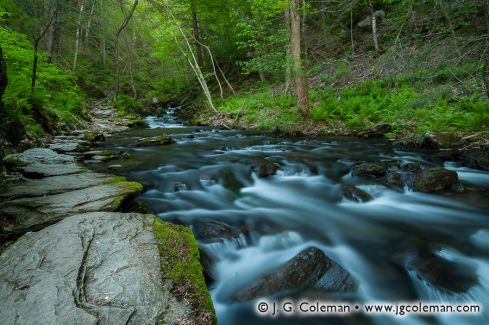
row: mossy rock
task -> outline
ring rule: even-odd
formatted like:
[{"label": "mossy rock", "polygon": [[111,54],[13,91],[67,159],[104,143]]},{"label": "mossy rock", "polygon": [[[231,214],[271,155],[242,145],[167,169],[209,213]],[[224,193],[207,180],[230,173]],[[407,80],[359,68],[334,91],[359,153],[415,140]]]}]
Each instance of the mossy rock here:
[{"label": "mossy rock", "polygon": [[90,143],[101,142],[105,141],[105,135],[101,132],[96,132],[90,131],[84,133],[84,140],[89,142]]},{"label": "mossy rock", "polygon": [[366,192],[352,185],[343,185],[342,192],[342,194],[343,198],[349,201],[358,202],[358,203],[367,202],[374,200],[372,196]]},{"label": "mossy rock", "polygon": [[457,172],[445,169],[446,168],[433,168],[419,172],[414,175],[413,188],[414,191],[427,193],[436,192],[452,188],[458,184],[459,184]]},{"label": "mossy rock", "polygon": [[192,307],[192,324],[217,324],[217,320],[212,301],[206,286],[200,259],[198,244],[192,232],[189,228],[183,226],[167,223],[155,218],[154,227],[154,232],[156,241],[160,254],[161,269],[164,278],[171,281],[173,284],[172,292],[179,301],[185,299],[191,303]]},{"label": "mossy rock", "polygon": [[175,143],[171,136],[164,135],[166,136],[161,136],[146,138],[144,138],[138,141],[136,145],[139,147],[154,146],[168,145],[171,144]]},{"label": "mossy rock", "polygon": [[136,120],[131,120],[127,125],[128,127],[133,128],[139,129],[148,128],[149,126],[147,122],[145,120],[141,119],[134,119]]}]

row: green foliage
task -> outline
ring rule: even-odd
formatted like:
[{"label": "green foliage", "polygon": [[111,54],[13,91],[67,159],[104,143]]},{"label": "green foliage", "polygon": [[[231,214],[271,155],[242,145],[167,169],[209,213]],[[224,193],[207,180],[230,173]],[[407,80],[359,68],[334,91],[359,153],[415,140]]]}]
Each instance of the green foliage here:
[{"label": "green foliage", "polygon": [[[6,109],[7,121],[18,121],[27,126],[28,134],[35,138],[40,136],[46,131],[51,131],[76,125],[82,122],[81,116],[84,105],[84,96],[74,82],[73,76],[67,71],[57,66],[44,63],[46,54],[40,53],[40,63],[38,67],[38,81],[35,93],[32,93],[31,85],[33,50],[27,36],[4,27],[0,27],[0,36],[8,69],[9,84],[4,95],[4,101]],[[37,121],[41,117],[44,121]]]}]

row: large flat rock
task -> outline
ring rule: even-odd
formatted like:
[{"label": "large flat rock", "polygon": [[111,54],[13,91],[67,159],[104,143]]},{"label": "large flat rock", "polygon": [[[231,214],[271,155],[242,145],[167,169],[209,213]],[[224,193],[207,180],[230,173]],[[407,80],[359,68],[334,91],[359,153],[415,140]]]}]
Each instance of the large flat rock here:
[{"label": "large flat rock", "polygon": [[[116,211],[125,200],[137,194],[143,190],[142,185],[138,183],[128,182],[123,179],[115,178],[114,181],[77,190],[65,192],[58,194],[27,198],[16,199],[0,203],[0,213],[7,221],[10,226],[6,230],[4,227],[3,232],[7,234],[22,234],[30,230],[37,230],[71,215],[89,212],[106,211]],[[29,181],[23,186],[29,186],[33,181]],[[98,179],[92,182],[98,182]],[[72,186],[77,185],[74,182]],[[95,175],[91,173],[89,175]]]},{"label": "large flat rock", "polygon": [[29,181],[10,185],[4,192],[0,192],[0,199],[12,199],[24,197],[36,197],[63,193],[64,192],[73,191],[90,187],[104,184],[111,180],[113,176],[105,174],[88,172],[84,173],[48,177],[46,178],[29,180]]},{"label": "large flat rock", "polygon": [[67,155],[59,154],[52,150],[47,148],[35,148],[24,151],[24,152],[7,156],[4,161],[7,168],[21,172],[28,177],[39,178],[51,176],[66,175],[83,172],[83,169],[75,163],[74,157]]},{"label": "large flat rock", "polygon": [[154,217],[149,215],[113,213],[90,213],[70,217],[38,232],[26,234],[4,251],[0,258],[0,320],[4,324],[183,324],[184,319],[188,320],[192,312],[190,305],[178,302],[171,294],[171,283],[165,280],[161,271],[160,253],[156,244],[153,228]]}]

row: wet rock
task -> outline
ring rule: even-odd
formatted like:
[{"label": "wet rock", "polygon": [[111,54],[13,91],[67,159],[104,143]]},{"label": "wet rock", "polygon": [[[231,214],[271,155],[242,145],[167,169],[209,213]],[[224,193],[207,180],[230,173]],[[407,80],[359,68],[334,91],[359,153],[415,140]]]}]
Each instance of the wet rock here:
[{"label": "wet rock", "polygon": [[139,147],[154,146],[167,145],[175,143],[171,136],[159,136],[155,137],[141,139],[135,144]]},{"label": "wet rock", "polygon": [[136,128],[141,129],[148,128],[149,126],[147,122],[145,120],[141,119],[138,119],[130,121],[127,125],[130,128]]},{"label": "wet rock", "polygon": [[453,162],[462,160],[462,153],[458,150],[442,150],[425,157],[429,160],[439,164],[443,164],[445,162],[449,161]]},{"label": "wet rock", "polygon": [[82,173],[76,174],[50,177],[25,181],[10,185],[4,192],[0,192],[0,198],[4,200],[16,199],[22,197],[35,197],[48,196],[87,188],[104,184],[112,181],[114,177],[110,175],[97,173]]},{"label": "wet rock", "polygon": [[463,152],[462,158],[464,162],[465,165],[472,168],[485,170],[489,172],[489,151],[475,150],[468,150]]},{"label": "wet rock", "polygon": [[93,131],[89,131],[84,133],[84,140],[92,144],[98,142],[104,142],[105,140],[105,135],[101,132]]},{"label": "wet rock", "polygon": [[275,163],[267,159],[259,159],[253,163],[252,168],[253,171],[256,172],[257,176],[261,178],[265,178],[270,177],[276,174],[278,167]]},{"label": "wet rock", "polygon": [[403,186],[403,175],[396,171],[388,171],[386,175],[385,176],[384,181],[386,185],[401,187]]},{"label": "wet rock", "polygon": [[57,152],[62,153],[66,153],[79,152],[80,150],[80,146],[78,141],[73,141],[75,142],[60,142],[54,143],[49,145],[49,149],[51,149]]},{"label": "wet rock", "polygon": [[366,162],[362,162],[362,163],[355,165],[352,170],[352,175],[354,176],[367,177],[380,177],[385,175],[387,171],[385,167],[379,164],[375,163]]},{"label": "wet rock", "polygon": [[[160,251],[155,243],[154,222],[155,218],[149,215],[110,213],[90,213],[67,218],[57,224],[35,233],[26,234],[4,251],[0,257],[0,316],[4,324],[22,323],[27,324],[36,324],[40,322],[48,324],[176,324],[183,319],[192,319],[194,311],[191,305],[197,302],[190,296],[186,298],[190,305],[183,301],[179,302],[172,291],[173,284],[163,273],[161,267],[162,261],[171,257],[160,256]],[[197,279],[203,274],[194,274]]]},{"label": "wet rock", "polygon": [[393,130],[392,129],[391,125],[387,123],[382,123],[384,124],[379,124],[374,126],[374,127],[367,131],[360,134],[361,137],[365,139],[372,138],[383,138],[385,134],[390,132]]},{"label": "wet rock", "polygon": [[220,176],[222,180],[222,185],[229,190],[235,194],[239,194],[241,189],[245,186],[244,185],[241,181],[238,180],[233,172],[229,170],[223,170],[220,172]]},{"label": "wet rock", "polygon": [[175,192],[186,191],[190,190],[190,186],[187,184],[183,182],[179,182],[174,185],[174,190]]},{"label": "wet rock", "polygon": [[420,279],[439,290],[454,293],[465,293],[472,287],[478,284],[479,280],[474,266],[460,263],[455,261],[450,261],[439,256],[426,249],[420,249],[416,254],[409,253],[405,255],[402,262],[407,269],[415,272]]},{"label": "wet rock", "polygon": [[413,175],[412,186],[414,191],[430,193],[439,191],[449,189],[459,184],[457,172],[449,170],[442,168],[433,168],[421,171]]},{"label": "wet rock", "polygon": [[67,155],[57,153],[51,149],[43,148],[36,148],[27,150],[19,154],[10,155],[5,158],[4,163],[8,170],[18,171],[28,177],[39,178],[51,176],[66,175],[82,172],[82,168],[75,164],[74,157]]},{"label": "wet rock", "polygon": [[316,287],[329,291],[335,291],[342,288],[347,288],[347,273],[333,261],[328,258],[322,251],[314,247],[311,247],[304,250],[283,265],[267,273],[246,287],[238,291],[234,297],[237,301],[246,301],[279,293],[284,293],[295,290]]},{"label": "wet rock", "polygon": [[461,137],[456,134],[452,132],[432,132],[427,136],[435,146],[441,149],[446,149],[459,147],[461,145],[462,141]]},{"label": "wet rock", "polygon": [[[0,214],[15,227],[10,227],[7,232],[9,234],[22,234],[28,231],[39,229],[58,221],[68,216],[81,213],[103,211],[115,211],[128,199],[141,192],[144,188],[138,183],[128,182],[123,178],[113,178],[100,185],[96,185],[84,188],[57,194],[28,198],[23,198],[11,200],[0,203]],[[56,182],[64,182],[61,178]],[[65,180],[67,183],[70,179]],[[4,228],[1,232],[5,232]],[[99,180],[94,180],[95,183]]]},{"label": "wet rock", "polygon": [[192,229],[195,236],[199,242],[208,244],[209,243],[221,243],[227,240],[234,240],[238,239],[241,234],[240,230],[238,228],[231,226],[219,221],[210,219],[202,219],[194,221]]},{"label": "wet rock", "polygon": [[321,278],[315,285],[314,288],[322,291],[331,292],[352,292],[357,290],[358,284],[351,274],[338,264],[330,259],[329,261],[329,265],[327,270]]},{"label": "wet rock", "polygon": [[342,194],[343,198],[347,200],[361,203],[364,202],[368,202],[374,199],[373,198],[372,196],[366,192],[352,185],[343,185],[342,190]]},{"label": "wet rock", "polygon": [[420,172],[422,170],[422,166],[420,162],[411,162],[402,165],[401,168],[403,171],[412,173],[416,172]]},{"label": "wet rock", "polygon": [[206,279],[206,282],[213,282],[216,278],[216,274],[214,274],[213,269],[214,265],[218,262],[218,257],[211,251],[202,247],[199,247],[200,262],[203,268],[204,275]]}]

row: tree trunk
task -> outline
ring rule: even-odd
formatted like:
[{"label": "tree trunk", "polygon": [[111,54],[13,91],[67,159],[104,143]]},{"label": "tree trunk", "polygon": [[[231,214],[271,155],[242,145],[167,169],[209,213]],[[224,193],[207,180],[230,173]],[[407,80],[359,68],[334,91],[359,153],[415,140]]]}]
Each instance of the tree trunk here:
[{"label": "tree trunk", "polygon": [[[293,82],[292,78],[291,55],[291,48],[292,47],[288,46],[286,52],[286,56],[285,77],[285,87],[284,92],[286,96],[290,95],[292,91]],[[289,36],[289,43],[290,41],[290,9],[288,8],[287,7],[284,14],[286,29]]]},{"label": "tree trunk", "polygon": [[131,85],[132,95],[134,99],[137,99],[137,90],[135,84],[133,72],[133,62],[134,62],[133,58],[133,54],[127,38],[127,34],[124,34],[124,38],[126,50],[128,53],[129,58],[128,63],[129,73]]},{"label": "tree trunk", "polygon": [[7,72],[7,68],[4,60],[3,59],[3,54],[1,46],[0,48],[0,119],[3,123],[0,123],[0,179],[3,175],[2,171],[3,167],[4,148],[3,148],[5,136],[4,125],[5,127],[3,102],[2,98],[8,82]]},{"label": "tree trunk", "polygon": [[301,59],[301,20],[299,12],[299,0],[289,0],[290,8],[290,18],[291,22],[290,31],[290,45],[293,63],[292,68],[294,78],[297,97],[297,105],[302,114],[307,118],[309,116],[308,105],[308,91],[307,80],[304,75],[304,71]]},{"label": "tree trunk", "polygon": [[[51,63],[53,58],[54,48],[56,35],[57,31],[56,32],[57,26],[57,22],[54,23],[49,26],[45,39],[45,48],[48,54],[47,61],[49,63]],[[53,8],[50,12],[50,16],[54,15],[56,11],[56,8]]]},{"label": "tree trunk", "polygon": [[50,20],[43,30],[42,29],[39,35],[34,41],[34,55],[32,71],[31,88],[32,93],[34,93],[35,89],[37,76],[38,56],[39,44],[42,39],[46,34],[48,30],[52,24],[57,14],[56,10],[51,17]]},{"label": "tree trunk", "polygon": [[489,100],[489,50],[487,51],[486,52],[486,58],[485,63],[483,69],[483,79],[485,87],[486,95]]},{"label": "tree trunk", "polygon": [[375,14],[375,10],[372,4],[372,3],[369,4],[371,15],[371,21],[373,38],[375,51],[378,52],[380,51],[378,40],[377,29],[377,18]]},{"label": "tree trunk", "polygon": [[87,26],[85,32],[85,43],[88,48],[88,46],[89,37],[91,26],[92,20],[94,12],[95,6],[95,2],[94,2],[91,7],[90,14],[88,19]]},{"label": "tree trunk", "polygon": [[195,0],[191,0],[191,11],[193,27],[193,34],[195,39],[195,43],[197,59],[200,68],[203,69],[204,67],[204,56],[202,44],[200,25],[198,18],[195,2]]},{"label": "tree trunk", "polygon": [[80,48],[81,31],[81,27],[83,14],[85,2],[85,0],[80,0],[79,14],[78,18],[75,43],[75,48],[73,64],[73,71],[76,71],[77,66],[78,56]]},{"label": "tree trunk", "polygon": [[135,0],[128,15],[125,18],[123,23],[119,28],[116,33],[115,58],[115,91],[114,98],[117,99],[120,91],[120,48],[119,50],[120,36],[121,34],[125,29],[129,23],[135,11],[138,4],[138,0]]}]

